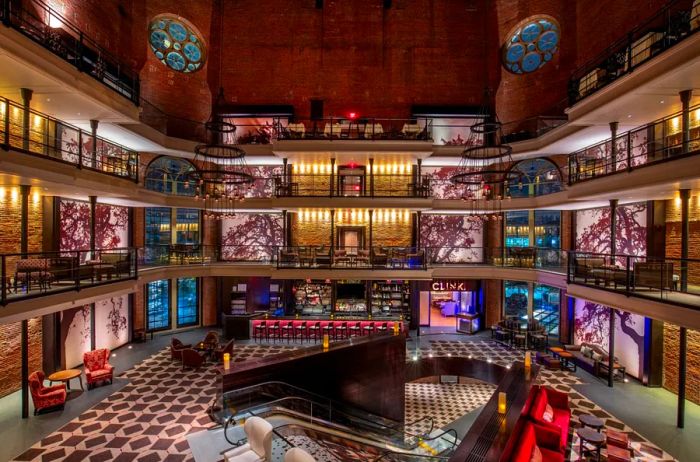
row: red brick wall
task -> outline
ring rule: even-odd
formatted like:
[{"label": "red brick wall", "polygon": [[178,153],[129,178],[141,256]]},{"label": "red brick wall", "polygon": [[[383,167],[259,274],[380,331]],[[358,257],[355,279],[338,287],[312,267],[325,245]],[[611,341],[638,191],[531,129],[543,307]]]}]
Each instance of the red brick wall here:
[{"label": "red brick wall", "polygon": [[[666,256],[672,258],[680,258],[681,254],[681,221],[680,200],[667,200],[666,205]],[[696,259],[700,258],[700,196],[692,196],[689,201],[689,236],[688,257],[692,259]],[[695,263],[688,266],[688,276],[690,284],[696,284],[700,283],[700,265]],[[677,261],[674,265],[675,272],[679,272],[678,265]]]},{"label": "red brick wall", "polygon": [[206,277],[202,279],[201,287],[202,297],[202,325],[205,326],[217,325],[219,316],[217,302],[216,277]]},{"label": "red brick wall", "polygon": [[[664,327],[664,350],[663,359],[664,363],[663,374],[663,387],[677,394],[678,387],[679,347],[679,327],[665,322]],[[688,330],[687,368],[686,379],[686,395],[687,399],[697,404],[700,404],[700,332],[692,330]]]},{"label": "red brick wall", "polygon": [[502,281],[498,280],[483,280],[485,304],[486,323],[485,327],[488,327],[496,323],[502,319],[502,300],[503,294]]},{"label": "red brick wall", "polygon": [[[20,343],[21,335],[21,322],[16,323],[0,325],[0,398],[20,389],[21,385],[21,347]],[[29,368],[30,374],[35,371],[42,369],[42,325],[41,318],[33,318],[28,321],[29,331]]]},{"label": "red brick wall", "polygon": [[[506,71],[500,64],[500,50],[490,50],[494,53],[498,53],[498,75],[500,79],[497,95],[497,112],[501,120],[505,123],[521,120],[536,115],[559,115],[566,106],[564,101],[567,96],[568,81],[571,72],[574,68],[576,56],[576,12],[572,2],[565,2],[553,0],[498,0],[494,9],[497,16],[498,28],[498,48],[503,44],[512,28],[524,19],[534,15],[544,14],[552,16],[559,22],[561,29],[561,38],[559,51],[551,61],[538,70],[530,74],[518,75]],[[507,132],[518,130],[517,124],[509,124],[504,127]]]}]

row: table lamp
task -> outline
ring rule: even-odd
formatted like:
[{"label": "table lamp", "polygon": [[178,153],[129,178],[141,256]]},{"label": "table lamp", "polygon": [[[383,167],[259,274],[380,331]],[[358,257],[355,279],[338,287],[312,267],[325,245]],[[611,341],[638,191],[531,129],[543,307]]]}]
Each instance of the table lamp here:
[{"label": "table lamp", "polygon": [[525,355],[524,364],[525,369],[528,370],[531,368],[531,353],[530,351],[526,351]]},{"label": "table lamp", "polygon": [[328,334],[324,334],[323,336],[322,343],[323,349],[326,350],[329,348],[329,336]]},{"label": "table lamp", "polygon": [[501,414],[505,414],[506,412],[506,393],[504,392],[499,392],[498,399],[498,413]]},{"label": "table lamp", "polygon": [[230,367],[230,353],[224,353],[223,358],[224,367],[225,369],[229,369]]}]

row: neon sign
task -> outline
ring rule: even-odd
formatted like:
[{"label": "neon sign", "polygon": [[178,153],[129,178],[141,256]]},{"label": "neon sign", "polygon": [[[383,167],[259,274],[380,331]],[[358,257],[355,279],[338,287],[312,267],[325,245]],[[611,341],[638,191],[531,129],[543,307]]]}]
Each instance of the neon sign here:
[{"label": "neon sign", "polygon": [[466,281],[450,280],[434,280],[431,285],[431,291],[467,291],[471,290],[470,285]]}]

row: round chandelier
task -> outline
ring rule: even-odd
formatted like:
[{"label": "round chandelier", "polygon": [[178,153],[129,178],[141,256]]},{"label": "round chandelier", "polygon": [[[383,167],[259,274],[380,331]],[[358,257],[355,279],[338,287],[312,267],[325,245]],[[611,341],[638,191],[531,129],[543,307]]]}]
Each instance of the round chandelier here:
[{"label": "round chandelier", "polygon": [[503,199],[510,199],[509,186],[519,182],[520,173],[510,170],[512,163],[512,147],[502,142],[502,125],[495,113],[490,111],[491,89],[485,89],[484,103],[477,117],[477,122],[470,126],[470,133],[455,173],[449,179],[454,185],[462,188],[462,199],[468,208],[470,220],[502,220]]},{"label": "round chandelier", "polygon": [[[236,204],[245,200],[246,193],[254,182],[254,177],[245,161],[246,152],[239,146],[226,144],[202,144],[195,147],[194,163],[198,169],[190,174],[195,185],[195,198],[203,202],[204,217],[214,219],[231,218],[235,216]],[[228,123],[211,123],[207,125],[208,130],[218,133],[231,133],[235,131],[235,126]]]}]

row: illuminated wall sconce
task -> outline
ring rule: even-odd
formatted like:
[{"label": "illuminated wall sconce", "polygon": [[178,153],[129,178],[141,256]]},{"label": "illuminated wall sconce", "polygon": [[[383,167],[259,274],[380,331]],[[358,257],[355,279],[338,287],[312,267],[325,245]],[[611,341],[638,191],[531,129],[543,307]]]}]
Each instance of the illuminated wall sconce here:
[{"label": "illuminated wall sconce", "polygon": [[230,354],[228,353],[224,353],[223,359],[224,367],[226,370],[230,369]]},{"label": "illuminated wall sconce", "polygon": [[329,346],[329,335],[324,333],[322,341],[322,345],[324,350],[328,350]]},{"label": "illuminated wall sconce", "polygon": [[498,413],[501,414],[505,414],[506,412],[506,393],[504,392],[499,392],[498,399]]},{"label": "illuminated wall sconce", "polygon": [[47,20],[47,24],[52,28],[58,28],[64,26],[60,18],[62,16],[65,14],[65,5],[63,0],[49,0],[48,5]]}]

